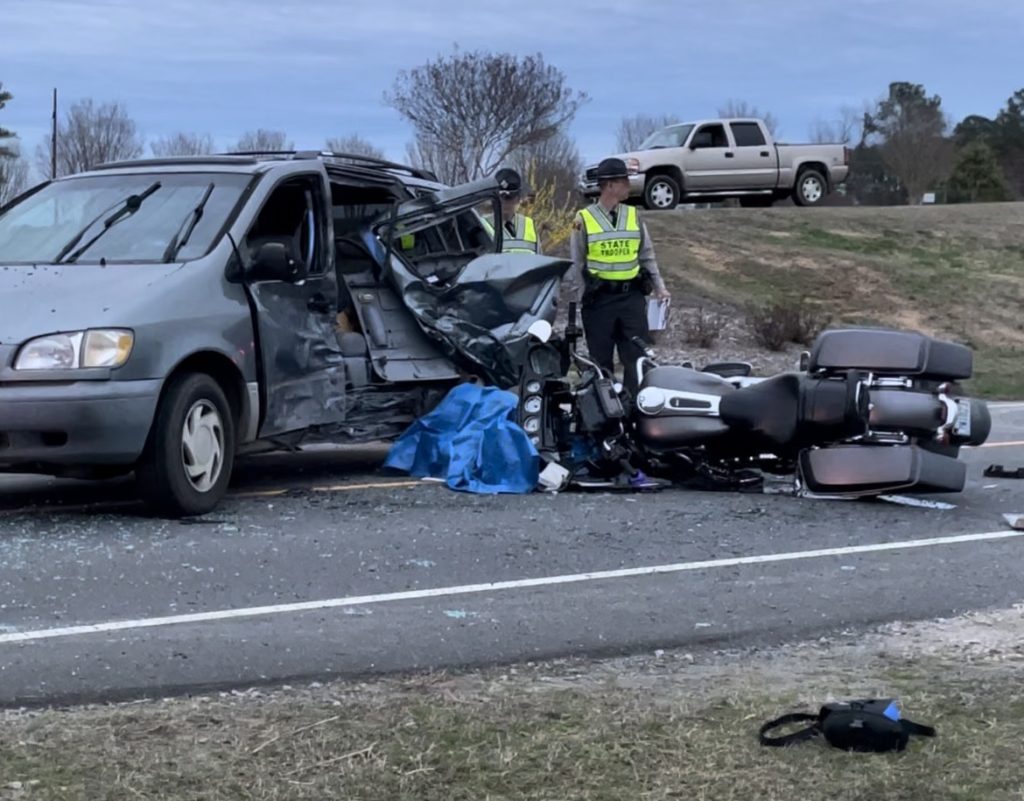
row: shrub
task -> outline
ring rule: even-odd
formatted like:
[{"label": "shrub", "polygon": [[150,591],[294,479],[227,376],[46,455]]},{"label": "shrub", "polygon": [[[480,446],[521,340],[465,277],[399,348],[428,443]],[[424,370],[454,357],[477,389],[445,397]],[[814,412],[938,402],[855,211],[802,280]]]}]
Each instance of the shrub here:
[{"label": "shrub", "polygon": [[748,304],[746,312],[747,322],[758,344],[772,351],[781,351],[788,342],[807,345],[827,326],[831,319],[829,315],[803,301],[783,300],[762,305]]},{"label": "shrub", "polygon": [[695,313],[684,318],[681,326],[685,342],[703,348],[711,348],[718,339],[726,319],[721,315],[711,312],[706,312],[703,307],[699,307]]}]

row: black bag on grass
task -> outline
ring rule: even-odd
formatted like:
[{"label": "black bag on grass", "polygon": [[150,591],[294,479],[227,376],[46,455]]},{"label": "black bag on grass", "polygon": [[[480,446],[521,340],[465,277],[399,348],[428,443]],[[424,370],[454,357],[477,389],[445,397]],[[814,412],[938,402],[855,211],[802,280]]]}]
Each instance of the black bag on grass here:
[{"label": "black bag on grass", "polygon": [[[862,699],[824,704],[817,715],[806,713],[791,713],[765,723],[758,732],[761,745],[778,747],[797,743],[821,736],[832,746],[848,751],[881,753],[893,750],[904,751],[911,734],[932,737],[936,735],[935,728],[901,719],[896,699]],[[768,737],[767,732],[782,725],[812,720],[812,725],[787,735]]]}]

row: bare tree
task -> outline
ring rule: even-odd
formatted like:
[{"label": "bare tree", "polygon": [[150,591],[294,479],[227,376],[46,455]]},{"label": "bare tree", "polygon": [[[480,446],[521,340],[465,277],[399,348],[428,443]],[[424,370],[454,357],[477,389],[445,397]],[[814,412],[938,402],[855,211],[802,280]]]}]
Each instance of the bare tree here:
[{"label": "bare tree", "polygon": [[[532,172],[535,181],[549,185],[554,202],[575,200],[578,190],[578,181],[583,170],[583,163],[575,142],[565,134],[558,134],[544,141],[523,148],[512,154],[506,163],[518,171],[530,183],[528,176]],[[536,185],[530,189],[537,190]]]},{"label": "bare tree", "polygon": [[[0,126],[0,207],[24,190],[27,181],[28,171],[28,165],[20,156],[16,135],[11,131]],[[3,89],[2,81],[0,83],[0,110],[3,110],[7,102],[13,98],[11,93]]]},{"label": "bare tree", "polygon": [[850,145],[860,140],[865,111],[849,105],[843,105],[838,111],[837,116],[830,120],[817,119],[812,125],[809,132],[810,140],[815,143],[838,143]]},{"label": "bare tree", "polygon": [[349,154],[379,159],[385,159],[383,151],[364,138],[357,134],[353,134],[343,137],[329,138],[326,142],[326,148],[332,152]]},{"label": "bare tree", "polygon": [[29,167],[28,162],[16,155],[0,157],[0,206],[4,205],[27,188]]},{"label": "bare tree", "polygon": [[[17,150],[5,141],[17,138],[14,133],[0,126],[0,158],[11,158],[17,155]],[[8,91],[4,90],[2,82],[0,82],[0,110],[4,109],[7,102],[11,100],[14,96]]]},{"label": "bare tree", "polygon": [[[57,127],[57,172],[59,176],[85,171],[103,163],[137,158],[143,153],[144,145],[138,133],[136,124],[128,115],[124,106],[116,102],[110,102],[97,106],[90,97],[73,104]],[[36,152],[37,167],[43,175],[49,176],[51,171],[51,158],[49,141],[39,143]]]},{"label": "bare tree", "polygon": [[157,140],[150,144],[153,155],[158,157],[204,155],[214,152],[214,145],[212,137],[208,134],[200,134],[185,132],[178,132]]},{"label": "bare tree", "polygon": [[719,116],[725,118],[761,118],[769,132],[774,136],[777,130],[778,122],[771,112],[761,113],[756,106],[751,105],[745,101],[730,99],[726,104],[717,110]]},{"label": "bare tree", "polygon": [[865,116],[865,140],[870,144],[878,144],[884,162],[900,181],[911,204],[921,204],[924,192],[937,186],[951,171],[954,151],[953,141],[945,135],[950,123],[941,108],[941,98],[937,95],[928,98],[922,85],[903,82],[890,83],[888,96],[879,102],[875,111]]},{"label": "bare tree", "polygon": [[564,73],[545,63],[541,54],[519,58],[511,54],[462,53],[456,51],[409,71],[400,72],[390,92],[385,93],[384,100],[411,123],[415,131],[418,155],[435,159],[443,151],[449,161],[447,173],[455,180],[471,180],[493,172],[517,150],[548,139],[570,122],[579,108],[588,98],[584,92],[575,93],[566,86]]},{"label": "bare tree", "polygon": [[680,119],[672,114],[650,115],[638,114],[631,117],[625,117],[620,121],[616,136],[616,147],[619,152],[626,152],[635,150],[650,134],[664,127],[679,123]]},{"label": "bare tree", "polygon": [[450,158],[450,155],[443,146],[428,140],[416,139],[406,145],[406,156],[410,165],[419,169],[426,170],[434,174],[440,182],[451,185],[456,184],[463,180],[463,173],[460,165]]},{"label": "bare tree", "polygon": [[232,150],[239,152],[249,152],[253,151],[260,152],[287,151],[295,149],[292,141],[288,140],[285,132],[261,129],[244,133]]}]

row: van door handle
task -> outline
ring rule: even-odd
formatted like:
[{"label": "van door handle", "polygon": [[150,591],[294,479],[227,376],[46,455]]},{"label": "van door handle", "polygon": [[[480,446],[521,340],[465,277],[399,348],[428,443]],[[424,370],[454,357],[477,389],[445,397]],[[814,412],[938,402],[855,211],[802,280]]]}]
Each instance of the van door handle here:
[{"label": "van door handle", "polygon": [[769,157],[770,155],[771,154],[767,151],[761,151],[760,154],[760,156],[765,157]]},{"label": "van door handle", "polygon": [[730,152],[727,152],[723,155],[727,158],[732,158],[734,157],[734,153]]},{"label": "van door handle", "polygon": [[331,309],[331,305],[327,297],[321,293],[317,293],[310,297],[307,303],[307,309],[320,313],[328,313]]}]

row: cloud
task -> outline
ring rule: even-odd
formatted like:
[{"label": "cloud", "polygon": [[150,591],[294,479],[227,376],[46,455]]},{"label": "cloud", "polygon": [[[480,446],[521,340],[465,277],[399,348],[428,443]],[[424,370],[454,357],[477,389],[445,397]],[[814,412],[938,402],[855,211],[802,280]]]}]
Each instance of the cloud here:
[{"label": "cloud", "polygon": [[78,97],[123,101],[148,139],[182,129],[212,134],[222,147],[256,126],[284,130],[301,146],[320,146],[327,137],[359,132],[383,148],[391,158],[402,158],[412,130],[382,99],[400,69],[412,68],[458,44],[464,49],[543,53],[547,61],[564,70],[570,84],[592,95],[571,129],[585,158],[595,158],[611,149],[618,119],[638,112],[709,116],[728,98],[744,99],[778,116],[786,138],[800,139],[813,119],[832,117],[840,106],[879,97],[892,79],[923,82],[955,116],[995,112],[1021,81],[1007,67],[1024,25],[1024,4],[977,0],[969,4],[944,0],[860,0],[844,4],[797,0],[766,4],[752,0],[722,0],[701,4],[672,0],[649,0],[633,6],[602,0],[575,7],[546,0],[521,0],[513,5],[450,0],[447,5],[421,0],[305,0],[6,0],[0,33],[0,79],[16,97],[2,113],[2,124],[19,132],[28,150],[48,131],[51,87],[59,87],[62,109]]}]

